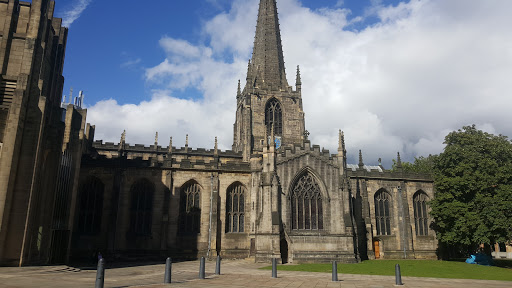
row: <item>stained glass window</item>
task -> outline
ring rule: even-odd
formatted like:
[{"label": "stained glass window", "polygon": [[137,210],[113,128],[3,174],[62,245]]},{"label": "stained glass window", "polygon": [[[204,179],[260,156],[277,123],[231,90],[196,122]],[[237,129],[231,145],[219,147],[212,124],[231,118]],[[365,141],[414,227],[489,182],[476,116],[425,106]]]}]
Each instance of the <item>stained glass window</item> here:
[{"label": "stained glass window", "polygon": [[419,191],[413,196],[414,214],[416,231],[416,235],[421,236],[428,236],[428,212],[427,207],[428,197],[423,191]]},{"label": "stained glass window", "polygon": [[130,227],[132,232],[136,234],[148,235],[151,234],[152,217],[153,207],[153,202],[154,186],[149,180],[145,179],[140,179],[133,184],[131,188],[131,192]]},{"label": "stained glass window", "polygon": [[265,123],[268,135],[271,135],[272,130],[272,126],[274,126],[274,134],[281,136],[283,132],[282,117],[282,111],[281,106],[278,100],[273,98],[267,102],[265,110]]},{"label": "stained glass window", "polygon": [[391,235],[391,211],[390,213],[391,198],[390,194],[383,190],[379,190],[375,195],[374,200],[375,198],[375,211],[376,221],[377,235]]},{"label": "stained glass window", "polygon": [[200,187],[198,183],[194,181],[190,181],[181,188],[180,199],[181,197],[180,206],[180,233],[185,234],[189,234],[200,233],[200,218],[201,214],[200,201]]},{"label": "stained glass window", "polygon": [[226,233],[244,232],[244,225],[245,207],[244,203],[245,199],[245,188],[240,184],[232,184],[228,189],[226,196]]},{"label": "stained glass window", "polygon": [[320,187],[314,178],[310,173],[304,173],[297,181],[293,187],[290,199],[292,219],[292,230],[318,230],[323,229],[323,218],[322,199]]}]

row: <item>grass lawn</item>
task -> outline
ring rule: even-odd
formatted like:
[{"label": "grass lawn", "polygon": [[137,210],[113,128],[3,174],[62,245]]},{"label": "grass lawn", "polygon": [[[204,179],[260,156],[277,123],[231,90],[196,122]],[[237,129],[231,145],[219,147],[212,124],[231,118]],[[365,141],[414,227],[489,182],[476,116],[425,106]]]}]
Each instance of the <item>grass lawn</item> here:
[{"label": "grass lawn", "polygon": [[[387,275],[393,276],[395,272],[395,264],[400,264],[402,276],[444,278],[472,279],[512,281],[512,269],[485,266],[448,261],[424,260],[369,260],[354,264],[342,264],[338,263],[338,273],[343,274]],[[301,264],[297,265],[278,265],[278,270],[287,271],[331,272],[332,264]],[[261,269],[271,269],[270,265]]]}]

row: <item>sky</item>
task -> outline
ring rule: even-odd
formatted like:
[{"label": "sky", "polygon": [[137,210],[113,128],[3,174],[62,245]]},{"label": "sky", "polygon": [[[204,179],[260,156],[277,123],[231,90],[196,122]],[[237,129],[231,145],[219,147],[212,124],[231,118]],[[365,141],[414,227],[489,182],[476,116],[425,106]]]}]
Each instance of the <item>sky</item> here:
[{"label": "sky", "polygon": [[[444,137],[450,132],[472,124],[487,132],[512,136],[512,32],[511,1],[505,0],[389,0],[277,0],[288,83],[295,83],[295,68],[300,65],[306,126],[312,141],[336,154],[339,128],[344,131],[349,163],[357,163],[358,149],[362,150],[365,164],[375,165],[380,157],[388,169],[399,151],[403,161],[413,161],[415,157],[442,153]],[[244,79],[252,50],[259,0],[162,0],[144,1],[56,0],[55,16],[63,18],[63,22],[69,29],[64,72],[65,82],[64,95],[69,96],[69,88],[73,88],[75,97],[83,89],[88,122],[96,127],[95,139],[118,143],[122,132],[126,129],[126,142],[132,144],[153,144],[156,131],[159,135],[159,145],[167,146],[172,135],[174,146],[183,147],[188,133],[190,147],[211,149],[217,136],[221,150],[231,149],[238,79]]]}]

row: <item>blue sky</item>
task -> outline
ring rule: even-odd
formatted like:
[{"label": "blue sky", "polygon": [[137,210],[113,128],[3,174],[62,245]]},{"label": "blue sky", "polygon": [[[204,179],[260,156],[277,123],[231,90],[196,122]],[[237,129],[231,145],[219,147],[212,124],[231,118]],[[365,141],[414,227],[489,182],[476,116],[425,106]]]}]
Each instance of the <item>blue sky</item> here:
[{"label": "blue sky", "polygon": [[[338,129],[345,131],[349,162],[357,163],[358,150],[362,149],[366,164],[375,164],[379,157],[388,165],[400,150],[403,160],[443,151],[443,137],[449,132],[472,124],[491,133],[512,135],[512,112],[512,83],[509,79],[512,74],[512,19],[507,12],[512,10],[512,1],[494,0],[381,0],[277,0],[288,82],[293,84],[296,64],[301,66],[304,109],[306,116],[306,127],[311,133],[311,141],[336,152]],[[79,0],[56,0],[56,17],[62,17],[69,27],[64,74],[65,80],[64,94],[69,96],[69,88],[73,86],[75,97],[79,90],[84,90],[89,123],[96,125],[96,139],[118,143],[122,131],[126,130],[128,143],[152,144],[158,130],[161,145],[166,146],[171,135],[175,146],[183,146],[187,133],[192,147],[213,147],[214,138],[218,136],[220,149],[231,149],[237,79],[244,79],[255,30],[258,0],[121,1]]]},{"label": "blue sky", "polygon": [[[196,44],[209,41],[201,29],[201,24],[220,13],[224,13],[230,10],[232,1],[224,0],[151,1],[150,4],[137,4],[133,1],[65,0],[56,0],[56,17],[63,17],[81,3],[89,3],[77,19],[70,24],[64,73],[65,81],[64,95],[69,95],[69,88],[74,87],[76,97],[78,90],[84,90],[89,105],[103,99],[114,98],[121,104],[139,102],[150,98],[156,85],[144,82],[144,69],[158,64],[165,53],[158,44],[158,40],[166,35],[185,40]],[[346,0],[342,2],[335,0],[308,0],[300,2],[303,6],[311,9],[334,8],[343,8],[351,10],[350,18],[362,16],[377,2],[369,0]],[[202,95],[193,88],[176,90],[175,95],[186,98],[198,98]],[[365,26],[374,24],[378,19],[369,16],[364,22],[346,28],[349,29],[364,29]],[[401,1],[378,1],[383,5],[395,5]],[[229,61],[231,55],[225,55],[225,60]],[[247,11],[254,14],[258,11]],[[249,35],[255,31],[247,31]]]}]

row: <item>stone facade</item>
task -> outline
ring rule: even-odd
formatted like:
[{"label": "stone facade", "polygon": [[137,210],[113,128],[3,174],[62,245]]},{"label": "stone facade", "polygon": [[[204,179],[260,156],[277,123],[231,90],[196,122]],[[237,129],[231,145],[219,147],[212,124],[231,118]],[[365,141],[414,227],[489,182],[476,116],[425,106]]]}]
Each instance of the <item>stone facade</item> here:
[{"label": "stone facade", "polygon": [[33,0],[32,3],[14,0],[0,0],[0,7],[0,163],[0,264],[13,265],[22,265],[26,263],[47,263],[53,260],[65,261],[70,232],[67,223],[69,219],[69,208],[72,201],[73,186],[80,167],[81,152],[80,146],[83,141],[86,111],[73,107],[61,107],[61,98],[64,79],[62,75],[67,35],[67,28],[61,26],[62,19],[53,17],[55,2],[43,0]]},{"label": "stone facade", "polygon": [[[187,136],[184,147],[173,146],[172,137],[168,145],[159,146],[157,133],[153,146],[130,145],[125,142],[125,131],[117,144],[94,140],[94,126],[85,125],[86,110],[72,105],[67,106],[64,121],[53,139],[61,139],[54,143],[56,176],[37,167],[33,170],[53,181],[46,192],[37,192],[49,198],[33,215],[41,216],[40,223],[9,226],[9,237],[21,240],[20,234],[10,233],[10,228],[32,230],[42,226],[45,241],[34,240],[37,248],[47,247],[48,255],[40,252],[37,259],[53,262],[93,259],[97,253],[120,259],[171,256],[177,258],[196,258],[200,256],[232,258],[252,258],[256,261],[267,261],[275,257],[284,262],[325,262],[336,260],[350,263],[370,258],[434,258],[437,242],[428,222],[425,200],[434,197],[433,182],[430,176],[386,171],[380,166],[365,166],[360,155],[360,165],[347,164],[344,134],[340,131],[337,154],[333,154],[309,142],[302,102],[300,70],[297,66],[295,88],[287,84],[276,4],[276,0],[260,0],[253,55],[249,63],[245,84],[238,83],[236,118],[233,129],[232,151],[219,151],[216,138],[212,149],[190,149]],[[20,261],[22,252],[0,254],[3,262]],[[2,165],[0,185],[9,184],[4,175],[21,171]],[[0,248],[17,246],[4,240],[7,229],[2,226]],[[2,138],[4,153],[16,146]],[[18,2],[0,0],[0,5],[15,6]],[[12,191],[1,186],[0,195],[12,195]],[[32,6],[46,4],[46,1],[33,1]],[[19,6],[31,6],[20,1]],[[60,22],[53,20],[54,26]]]},{"label": "stone facade", "polygon": [[[278,258],[285,262],[325,262],[333,260],[353,262],[369,258],[435,258],[436,240],[432,231],[416,233],[416,218],[414,202],[416,193],[423,193],[429,198],[433,197],[433,182],[429,176],[385,171],[380,167],[365,166],[362,162],[358,165],[346,165],[345,138],[340,131],[338,154],[332,154],[307,140],[302,100],[300,71],[297,67],[295,88],[287,85],[275,0],[261,0],[252,57],[249,63],[244,88],[239,81],[236,97],[237,106],[233,137],[233,150],[222,152],[215,147],[211,149],[189,149],[187,139],[185,147],[177,148],[170,143],[167,147],[158,146],[158,140],[153,146],[129,145],[124,142],[124,132],[119,144],[98,142],[92,142],[82,164],[80,182],[85,183],[93,177],[100,180],[104,187],[101,214],[101,227],[96,234],[85,235],[75,231],[73,237],[72,256],[78,258],[100,251],[119,257],[149,255],[170,255],[181,258],[220,255],[227,258],[253,258],[257,261],[267,261],[271,258]],[[144,233],[134,233],[134,224],[143,211],[134,206],[136,186],[143,178],[155,186],[147,190],[150,199],[151,227]],[[388,202],[388,215],[376,215],[375,198],[379,191],[385,191],[390,198]],[[377,228],[376,218],[389,220],[389,229],[383,232]],[[191,208],[199,224],[196,230],[194,222],[183,224]],[[197,200],[184,192],[189,190],[191,184],[198,193]],[[233,187],[244,193],[232,197]],[[84,188],[79,194],[91,192]]]}]

